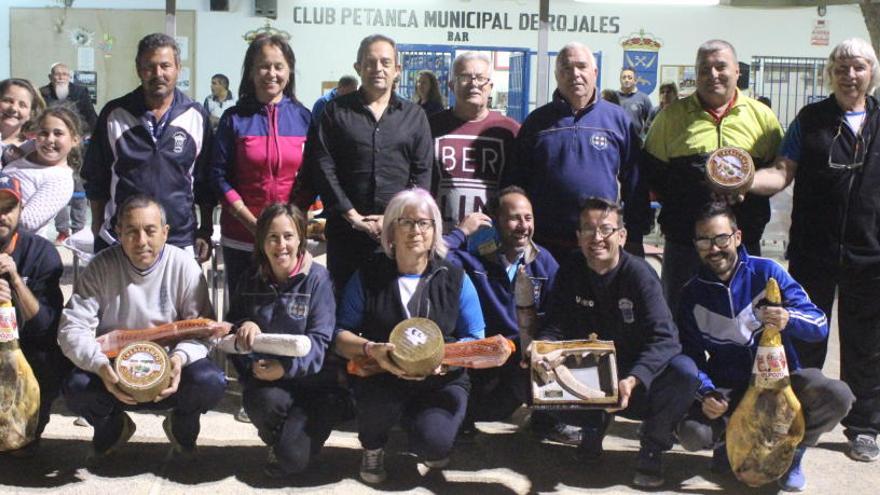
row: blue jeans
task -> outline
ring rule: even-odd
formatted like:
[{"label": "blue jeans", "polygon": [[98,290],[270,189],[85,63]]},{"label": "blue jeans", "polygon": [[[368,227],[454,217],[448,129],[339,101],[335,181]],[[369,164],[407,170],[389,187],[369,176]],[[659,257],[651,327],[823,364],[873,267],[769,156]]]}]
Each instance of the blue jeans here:
[{"label": "blue jeans", "polygon": [[200,428],[200,415],[211,409],[222,399],[227,384],[225,375],[209,358],[203,358],[184,367],[181,373],[181,378],[177,392],[169,397],[159,402],[142,403],[132,406],[122,403],[106,390],[102,380],[98,375],[76,368],[67,377],[63,385],[63,393],[68,407],[74,414],[84,417],[94,428],[93,444],[96,451],[101,452],[111,447],[119,436],[123,426],[123,410],[171,410],[174,417],[173,426],[173,433],[178,442],[185,447],[194,447]]}]

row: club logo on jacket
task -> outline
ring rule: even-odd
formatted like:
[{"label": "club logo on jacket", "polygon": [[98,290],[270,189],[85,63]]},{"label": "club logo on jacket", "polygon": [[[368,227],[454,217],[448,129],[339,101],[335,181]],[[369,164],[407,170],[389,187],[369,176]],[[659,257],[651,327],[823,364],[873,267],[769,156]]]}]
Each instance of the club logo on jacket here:
[{"label": "club logo on jacket", "polygon": [[310,294],[295,293],[288,304],[288,314],[295,319],[302,319],[308,316],[310,298]]},{"label": "club logo on jacket", "polygon": [[575,299],[576,304],[581,305],[579,306],[587,307],[591,308],[595,306],[595,302],[591,299],[588,299],[580,296],[576,296]]},{"label": "club logo on jacket", "polygon": [[606,149],[608,145],[607,137],[603,134],[593,134],[590,139],[591,145],[597,150],[602,151]]},{"label": "club logo on jacket", "polygon": [[626,298],[621,298],[618,303],[618,308],[620,309],[622,318],[625,324],[629,324],[634,323],[635,320],[633,308],[634,308],[634,303],[630,299]]},{"label": "club logo on jacket", "polygon": [[180,130],[173,135],[174,145],[173,151],[176,153],[180,153],[183,152],[184,146],[187,140],[187,137],[185,133]]}]

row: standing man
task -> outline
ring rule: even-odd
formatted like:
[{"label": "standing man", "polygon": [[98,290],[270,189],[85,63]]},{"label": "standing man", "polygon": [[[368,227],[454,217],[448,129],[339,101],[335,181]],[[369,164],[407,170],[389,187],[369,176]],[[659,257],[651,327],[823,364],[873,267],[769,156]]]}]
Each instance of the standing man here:
[{"label": "standing man", "polygon": [[628,113],[639,135],[642,136],[647,129],[647,122],[652,109],[651,101],[649,96],[639,91],[637,85],[637,76],[635,70],[631,67],[624,67],[620,73],[620,90],[617,92],[620,106],[624,108]]},{"label": "standing man", "polygon": [[[101,112],[81,171],[92,212],[92,230],[95,240],[95,253],[118,242],[116,235],[117,209],[129,196],[141,193],[154,197],[165,209],[170,230],[168,242],[193,253],[201,263],[210,257],[213,209],[217,202],[202,176],[209,159],[211,132],[208,114],[200,104],[196,103],[176,88],[180,64],[179,49],[173,37],[156,32],[140,40],[135,61],[141,84],[137,89],[106,104]],[[194,205],[198,205],[201,215],[201,227],[197,228]]]},{"label": "standing man", "polygon": [[592,51],[587,46],[574,42],[564,45],[557,56],[555,72],[557,87],[551,102],[533,111],[526,119],[517,138],[517,162],[506,168],[502,186],[513,184],[522,187],[531,199],[536,213],[536,241],[545,246],[556,259],[562,260],[579,245],[574,233],[578,230],[579,204],[587,197],[602,197],[623,202],[625,223],[630,232],[629,241],[632,252],[641,252],[642,234],[648,225],[649,206],[646,183],[640,171],[640,144],[638,133],[623,108],[600,99],[596,84],[598,72]]},{"label": "standing man", "polygon": [[330,101],[337,97],[352,93],[358,89],[358,79],[350,75],[343,75],[338,81],[336,87],[328,91],[316,100],[312,108],[312,125],[315,126],[320,122],[320,118],[325,105]]},{"label": "standing man", "polygon": [[12,455],[27,456],[34,454],[41,435],[50,418],[50,412],[53,401],[59,395],[63,378],[70,368],[70,363],[62,354],[57,343],[58,320],[64,303],[59,281],[64,268],[57,251],[51,243],[42,237],[17,230],[22,209],[20,185],[18,179],[0,175],[0,303],[14,303],[20,336],[19,342],[22,352],[30,365],[39,384],[40,392],[40,408],[35,441]]},{"label": "standing man", "polygon": [[501,177],[507,163],[513,159],[513,145],[519,126],[518,122],[488,109],[488,102],[493,87],[491,62],[485,54],[474,52],[466,52],[458,55],[453,63],[453,76],[448,85],[455,95],[455,104],[453,108],[432,114],[429,118],[434,145],[435,170],[433,191],[439,205],[444,222],[444,231],[448,232],[472,212],[485,212],[487,204],[496,194]]},{"label": "standing man", "polygon": [[622,222],[620,205],[603,199],[589,197],[584,203],[577,232],[581,249],[562,264],[551,292],[546,324],[537,339],[548,340],[586,339],[591,331],[600,339],[614,341],[616,351],[620,401],[619,409],[612,411],[596,410],[571,413],[583,426],[579,457],[586,463],[597,463],[602,457],[602,441],[613,413],[644,421],[640,429],[641,444],[633,483],[638,486],[656,488],[664,483],[661,460],[661,453],[672,448],[674,442],[673,429],[688,410],[698,386],[697,368],[691,359],[681,354],[678,332],[668,307],[663,299],[659,278],[647,262],[622,250],[627,234]]},{"label": "standing man", "polygon": [[[676,312],[680,289],[697,272],[700,261],[692,242],[694,220],[700,208],[711,199],[711,192],[705,178],[705,163],[712,152],[722,147],[737,147],[750,154],[757,168],[769,166],[773,161],[782,138],[782,129],[774,113],[766,106],[740,92],[736,86],[739,75],[739,67],[734,47],[724,40],[710,40],[700,46],[696,55],[697,89],[693,95],[673,102],[657,115],[648,133],[645,149],[652,174],[652,187],[662,205],[658,221],[666,238],[662,271],[664,293],[672,311]],[[769,200],[765,197],[750,195],[733,210],[740,220],[744,243],[750,253],[760,255],[760,241],[764,228],[770,217]]]},{"label": "standing man", "polygon": [[[827,338],[828,326],[824,313],[813,304],[801,286],[777,263],[766,258],[750,257],[742,244],[742,233],[731,210],[722,204],[710,203],[701,210],[696,220],[694,242],[702,263],[698,275],[690,280],[682,290],[678,322],[684,351],[697,365],[701,383],[697,400],[677,430],[682,446],[691,451],[714,448],[712,469],[722,473],[730,470],[723,441],[728,421],[749,386],[753,367],[764,325],[771,324],[780,329],[793,390],[802,405],[806,424],[806,432],[788,471],[778,482],[784,491],[802,491],[807,483],[800,464],[806,447],[815,445],[821,434],[831,431],[846,414],[855,399],[845,383],[825,377],[820,369],[801,366],[793,344],[798,341],[811,342]],[[778,282],[782,297],[782,307],[760,305],[770,277]]]},{"label": "standing man", "polygon": [[378,250],[384,209],[394,195],[412,185],[429,189],[433,160],[430,131],[426,115],[418,105],[401,99],[394,91],[394,86],[401,73],[395,41],[385,35],[375,34],[361,40],[354,66],[363,84],[358,91],[337,98],[327,103],[318,126],[316,138],[307,140],[306,155],[318,184],[318,191],[328,212],[325,234],[327,238],[327,265],[337,290],[341,290],[354,272]]},{"label": "standing man", "polygon": [[58,342],[63,352],[76,366],[64,382],[65,399],[70,410],[86,419],[94,428],[93,459],[99,460],[125,444],[135,432],[135,424],[124,410],[172,410],[163,423],[163,428],[172,445],[174,454],[186,459],[195,455],[201,415],[215,406],[223,396],[226,385],[225,375],[208,356],[208,346],[201,340],[187,340],[177,343],[169,352],[171,383],[150,403],[138,403],[117,386],[119,378],[95,338],[115,329],[141,329],[192,318],[211,318],[214,313],[208,298],[208,289],[200,267],[189,254],[175,246],[166,244],[169,233],[165,212],[155,200],[145,195],[132,195],[120,206],[117,233],[121,242],[97,254],[79,278],[67,306],[63,311],[58,333]]},{"label": "standing man", "polygon": [[[829,81],[833,94],[824,100],[804,107],[788,129],[779,159],[773,167],[757,172],[752,189],[753,193],[771,195],[795,182],[789,248],[789,269],[823,311],[830,316],[837,289],[842,378],[851,388],[857,399],[848,416],[842,421],[850,444],[849,457],[861,461],[875,461],[880,459],[876,438],[880,430],[880,305],[876,302],[880,289],[880,160],[876,150],[880,137],[880,110],[877,99],[869,95],[880,83],[880,65],[870,42],[855,38],[843,41],[832,50],[825,68],[825,80]],[[827,338],[818,342],[798,344],[797,350],[806,366],[822,368],[826,356]]]},{"label": "standing man", "polygon": [[49,76],[50,83],[40,88],[40,93],[48,106],[69,101],[76,109],[86,128],[81,130],[82,135],[89,135],[94,128],[97,120],[97,116],[87,88],[70,82],[70,70],[66,64],[59,62],[51,65]]}]

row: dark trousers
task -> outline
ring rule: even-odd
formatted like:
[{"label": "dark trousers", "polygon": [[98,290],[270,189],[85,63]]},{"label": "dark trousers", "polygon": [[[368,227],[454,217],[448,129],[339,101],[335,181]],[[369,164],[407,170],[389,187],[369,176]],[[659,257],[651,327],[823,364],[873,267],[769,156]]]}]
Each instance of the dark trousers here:
[{"label": "dark trousers", "polygon": [[[880,305],[877,300],[880,289],[880,268],[838,268],[832,265],[811,263],[792,257],[789,269],[793,277],[800,282],[810,297],[826,314],[830,320],[836,286],[838,294],[838,302],[841,379],[848,384],[856,398],[849,415],[841,422],[846,428],[845,434],[850,438],[860,433],[872,435],[880,434]],[[819,367],[823,365],[827,351],[827,340],[816,344],[805,343],[794,340],[803,367]]]},{"label": "dark trousers", "polygon": [[77,368],[73,369],[63,384],[63,391],[68,408],[77,415],[85,418],[94,428],[93,445],[97,451],[103,451],[112,446],[119,436],[123,426],[123,410],[172,410],[173,420],[173,433],[178,442],[185,447],[194,447],[200,428],[200,415],[211,409],[222,399],[226,386],[226,378],[222,371],[209,359],[205,358],[185,366],[182,371],[178,392],[159,402],[142,403],[134,406],[130,406],[119,401],[107,391],[99,376]]},{"label": "dark trousers", "polygon": [[[822,434],[831,431],[848,412],[855,399],[849,388],[844,382],[825,377],[818,368],[803,368],[791,373],[791,386],[801,404],[805,421],[805,434],[801,446],[814,446]],[[718,390],[728,397],[729,407],[726,414],[713,420],[708,419],[702,412],[702,404],[698,401],[694,402],[687,416],[680,423],[677,430],[679,441],[686,450],[693,451],[713,449],[721,445],[729,418],[742,398],[744,391],[733,394],[728,390]]]},{"label": "dark trousers", "polygon": [[684,355],[679,354],[672,358],[663,371],[653,381],[647,392],[644,386],[638,386],[630,397],[628,407],[621,411],[612,414],[602,410],[565,412],[566,422],[575,422],[585,428],[596,430],[600,435],[604,435],[605,429],[610,423],[611,415],[618,414],[627,418],[643,421],[641,429],[641,445],[649,449],[663,451],[671,449],[674,443],[674,429],[688,411],[698,388],[697,367],[691,359]]},{"label": "dark trousers", "polygon": [[327,240],[327,268],[333,281],[336,294],[338,299],[351,276],[362,266],[377,254],[381,246],[366,234],[355,230],[342,217],[330,217],[327,222],[325,233]]},{"label": "dark trousers", "polygon": [[253,253],[250,251],[241,250],[223,246],[222,249],[223,254],[224,270],[226,278],[226,282],[227,294],[234,294],[240,280],[247,280],[254,272],[252,267]]},{"label": "dark trousers", "polygon": [[[661,277],[661,281],[666,301],[674,317],[678,317],[678,305],[682,288],[698,272],[701,262],[695,247],[691,242],[685,243],[667,240],[664,246]],[[760,256],[760,241],[746,244],[746,251],[751,255]]]},{"label": "dark trousers", "polygon": [[528,403],[529,389],[529,371],[520,367],[521,354],[516,350],[504,365],[495,368],[467,370],[471,385],[466,417],[468,422],[479,421],[502,421],[510,417],[512,413],[524,403]]},{"label": "dark trousers", "polygon": [[251,421],[257,429],[259,437],[272,448],[283,470],[290,474],[302,472],[307,468],[310,458],[318,453],[329,436],[334,425],[344,420],[351,408],[351,400],[347,390],[340,388],[312,388],[302,387],[288,380],[269,382],[249,378],[245,384],[243,395],[243,405]]},{"label": "dark trousers", "polygon": [[410,450],[424,459],[435,460],[445,458],[450,454],[459,428],[465,416],[469,385],[466,373],[459,371],[454,376],[434,377],[418,382],[403,380],[386,373],[363,379],[355,379],[353,385],[357,415],[359,439],[364,449],[370,450],[384,447],[388,440],[389,432],[399,421],[407,432]]},{"label": "dark trousers", "polygon": [[73,232],[77,232],[84,227],[87,219],[88,204],[88,200],[86,199],[82,181],[77,174],[74,174],[74,192],[68,205],[62,208],[55,217],[54,220],[56,231],[71,233],[71,227]]},{"label": "dark trousers", "polygon": [[40,403],[39,418],[36,433],[36,439],[40,437],[50,419],[51,408],[54,401],[60,394],[61,390],[62,380],[72,367],[72,365],[57,347],[33,344],[22,342],[21,349],[32,370],[40,388]]}]

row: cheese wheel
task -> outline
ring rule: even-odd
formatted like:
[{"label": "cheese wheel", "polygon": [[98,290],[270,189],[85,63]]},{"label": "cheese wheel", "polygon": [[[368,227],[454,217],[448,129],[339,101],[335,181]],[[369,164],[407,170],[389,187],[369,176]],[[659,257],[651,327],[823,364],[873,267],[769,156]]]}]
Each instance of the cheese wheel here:
[{"label": "cheese wheel", "polygon": [[171,378],[169,358],[163,347],[152,342],[143,341],[130,344],[122,349],[116,359],[114,366],[119,379],[118,387],[138,402],[152,402],[159,393],[170,385]]},{"label": "cheese wheel", "polygon": [[392,331],[388,341],[396,346],[390,354],[394,363],[410,375],[417,376],[429,376],[441,364],[444,354],[444,341],[442,331],[433,321],[425,318],[409,318],[397,324]]},{"label": "cheese wheel", "polygon": [[706,163],[705,172],[708,183],[715,191],[723,193],[740,193],[745,194],[749,189],[754,179],[755,167],[752,157],[744,150],[734,147],[724,147],[718,149],[710,155]]}]

